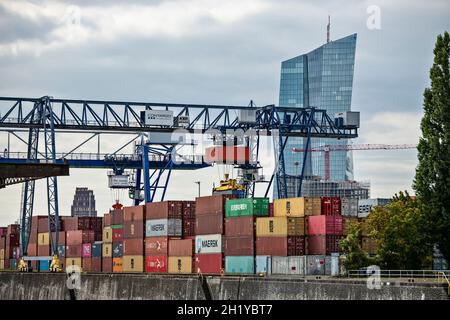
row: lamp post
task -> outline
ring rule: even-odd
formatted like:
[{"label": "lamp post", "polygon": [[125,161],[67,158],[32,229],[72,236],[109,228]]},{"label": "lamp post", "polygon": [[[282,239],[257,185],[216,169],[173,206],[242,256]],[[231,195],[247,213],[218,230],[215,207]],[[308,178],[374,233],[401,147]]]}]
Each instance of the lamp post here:
[{"label": "lamp post", "polygon": [[200,186],[201,182],[199,181],[195,181],[196,184],[198,184],[198,196],[199,198],[201,193],[200,190]]}]

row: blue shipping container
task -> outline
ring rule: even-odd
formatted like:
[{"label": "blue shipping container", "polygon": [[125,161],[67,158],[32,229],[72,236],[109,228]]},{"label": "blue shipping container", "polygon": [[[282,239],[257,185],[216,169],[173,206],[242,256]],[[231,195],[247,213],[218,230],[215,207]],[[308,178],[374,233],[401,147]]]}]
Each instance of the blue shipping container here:
[{"label": "blue shipping container", "polygon": [[102,257],[102,242],[95,242],[94,244],[93,242],[91,249],[91,253],[92,257]]},{"label": "blue shipping container", "polygon": [[16,259],[12,259],[11,258],[10,263],[11,270],[16,270],[17,268],[17,261]]},{"label": "blue shipping container", "polygon": [[65,246],[63,245],[58,245],[57,249],[58,251],[58,256],[61,257],[65,257]]},{"label": "blue shipping container", "polygon": [[256,273],[259,274],[261,273],[269,275],[271,274],[271,256],[256,256]]},{"label": "blue shipping container", "polygon": [[226,256],[225,259],[225,273],[230,274],[254,274],[254,266],[255,260],[253,256]]},{"label": "blue shipping container", "polygon": [[50,260],[39,260],[39,271],[49,271],[50,267]]}]

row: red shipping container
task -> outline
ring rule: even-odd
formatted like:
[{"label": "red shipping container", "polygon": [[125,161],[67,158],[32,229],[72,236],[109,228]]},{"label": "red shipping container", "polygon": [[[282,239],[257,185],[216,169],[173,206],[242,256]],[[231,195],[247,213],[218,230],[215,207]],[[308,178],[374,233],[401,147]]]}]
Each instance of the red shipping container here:
[{"label": "red shipping container", "polygon": [[210,147],[205,149],[205,157],[204,155],[205,162],[212,163],[242,164],[249,162],[250,155],[250,151],[249,147],[235,146],[216,146]]},{"label": "red shipping container", "polygon": [[[38,219],[37,223],[38,225],[38,232],[40,233],[44,233],[49,232],[48,216],[39,216]],[[58,231],[61,231],[62,229],[62,221],[61,217],[59,217],[58,224]],[[52,230],[53,231],[55,231],[53,225]]]},{"label": "red shipping container", "polygon": [[220,274],[224,269],[224,261],[223,254],[218,253],[216,254],[195,254],[194,261],[194,268],[193,273],[211,274]]},{"label": "red shipping container", "polygon": [[255,241],[253,236],[230,237],[228,235],[225,239],[225,256],[253,256],[255,252],[254,247],[255,249]]},{"label": "red shipping container", "polygon": [[243,217],[225,218],[225,235],[234,237],[239,236],[248,236],[253,237],[255,233],[255,218],[252,216],[247,216]]},{"label": "red shipping container", "polygon": [[92,254],[91,249],[92,248],[90,243],[84,243],[82,246],[82,257],[85,258],[91,258]]},{"label": "red shipping container", "polygon": [[338,197],[322,197],[321,200],[321,206],[322,214],[325,215],[340,215],[341,213],[341,199]]},{"label": "red shipping container", "polygon": [[269,217],[273,217],[274,215],[274,207],[273,203],[269,203]]},{"label": "red shipping container", "polygon": [[305,247],[305,236],[288,236],[287,239],[287,255],[290,256],[300,256],[305,255],[306,252]]},{"label": "red shipping container", "polygon": [[[58,234],[58,245],[66,245],[66,232],[64,231],[60,231]],[[52,239],[55,240],[56,238],[56,233],[54,232],[52,232]]]},{"label": "red shipping container", "polygon": [[123,242],[123,255],[140,255],[140,256],[144,255],[144,240],[143,238],[139,238],[137,239],[124,239]]},{"label": "red shipping container", "polygon": [[[143,239],[145,236],[145,221],[125,221],[123,227],[123,238],[126,239],[137,239],[135,238]],[[114,230],[116,229],[113,229],[113,238],[114,236]]]},{"label": "red shipping container", "polygon": [[183,219],[195,219],[195,201],[184,201],[183,204]]},{"label": "red shipping container", "polygon": [[99,241],[99,236],[101,236],[101,234],[94,232],[96,231],[90,230],[79,230],[75,231],[67,231],[66,234],[66,244],[69,245],[76,245],[86,243],[92,243],[96,241]]},{"label": "red shipping container", "polygon": [[287,256],[287,237],[256,237],[256,255],[260,255],[281,256]]},{"label": "red shipping container", "polygon": [[0,227],[0,238],[4,236],[6,236],[7,232],[7,227]]},{"label": "red shipping container", "polygon": [[112,257],[103,257],[102,260],[102,272],[107,272],[111,273],[112,271]]},{"label": "red shipping container", "polygon": [[183,227],[182,234],[184,238],[189,237],[195,236],[195,226],[196,222],[195,218],[183,218]]},{"label": "red shipping container", "polygon": [[113,228],[112,231],[112,236],[113,242],[122,241],[123,239],[123,228]]},{"label": "red shipping container", "polygon": [[83,256],[82,261],[82,268],[83,272],[91,272],[92,270],[92,262],[91,258],[84,258]]},{"label": "red shipping container", "polygon": [[17,224],[12,224],[7,227],[7,234],[14,234],[19,235],[20,233],[20,226]]},{"label": "red shipping container", "polygon": [[110,213],[106,213],[105,215],[104,213],[103,222],[103,227],[106,227],[111,226],[111,220],[112,218]]},{"label": "red shipping container", "polygon": [[308,236],[308,244],[307,251],[309,255],[330,255],[331,253],[335,253],[340,252],[340,243],[343,238],[342,236],[326,235],[318,235],[316,236]]},{"label": "red shipping container", "polygon": [[185,239],[181,240],[177,239],[170,239],[169,242],[169,248],[168,253],[169,251],[169,256],[192,256],[194,250],[193,245],[193,241],[190,239]]},{"label": "red shipping container", "polygon": [[100,257],[94,257],[92,258],[91,259],[91,272],[100,273],[102,270],[102,258]]},{"label": "red shipping container", "polygon": [[29,242],[36,243],[37,243],[38,235],[37,229],[31,229],[29,238]]},{"label": "red shipping container", "polygon": [[66,246],[65,257],[72,258],[78,258],[82,257],[82,251],[83,253],[82,244],[78,244],[76,245],[68,245]]},{"label": "red shipping container", "polygon": [[223,222],[223,215],[221,214],[212,214],[210,215],[205,215],[197,216],[196,219],[195,234],[197,235],[220,234],[224,234]]},{"label": "red shipping container", "polygon": [[19,246],[20,239],[20,235],[18,234],[9,234],[11,235],[7,235],[6,238],[5,248],[10,248]]},{"label": "red shipping container", "polygon": [[161,202],[154,202],[146,204],[146,218],[150,220],[151,219],[182,219],[183,213],[183,201],[163,201]]},{"label": "red shipping container", "polygon": [[146,256],[145,261],[145,272],[152,273],[167,273],[168,267],[168,261],[167,256],[155,256],[151,255],[153,256]]},{"label": "red shipping container", "polygon": [[37,243],[29,243],[27,249],[27,255],[30,256],[37,256]]},{"label": "red shipping container", "polygon": [[124,210],[124,222],[129,221],[144,221],[146,220],[145,215],[146,217],[145,212],[146,206],[144,205],[140,205],[138,206],[124,207],[123,212]]},{"label": "red shipping container", "polygon": [[38,256],[50,256],[51,252],[50,251],[50,246],[46,245],[38,245],[38,251],[37,249]]},{"label": "red shipping container", "polygon": [[168,254],[168,238],[166,237],[147,237],[145,240],[145,255],[147,256],[154,255],[158,255],[156,256],[162,255],[167,256]]},{"label": "red shipping container", "polygon": [[219,214],[224,216],[225,212],[225,201],[228,199],[232,199],[237,198],[233,195],[213,195],[215,196],[196,197],[195,212],[196,217],[203,215]]},{"label": "red shipping container", "polygon": [[121,209],[113,209],[115,210],[111,210],[112,217],[112,221],[111,225],[122,225],[124,220],[123,219],[123,210]]},{"label": "red shipping container", "polygon": [[343,235],[343,227],[342,216],[336,215],[330,215],[326,216],[321,214],[320,216],[308,216],[308,235]]}]

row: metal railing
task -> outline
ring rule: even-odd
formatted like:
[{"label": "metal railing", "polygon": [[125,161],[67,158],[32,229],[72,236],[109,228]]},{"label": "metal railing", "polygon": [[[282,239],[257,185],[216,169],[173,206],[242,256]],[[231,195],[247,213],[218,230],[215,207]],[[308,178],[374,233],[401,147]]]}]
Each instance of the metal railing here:
[{"label": "metal railing", "polygon": [[445,283],[446,281],[447,285],[447,292],[450,297],[450,283],[449,278],[445,272],[443,271],[438,271],[438,281],[441,282],[441,280]]},{"label": "metal railing", "polygon": [[378,275],[382,278],[410,279],[438,279],[443,278],[447,279],[450,278],[450,270],[380,270],[375,273],[374,271],[369,271],[365,268],[358,270],[351,270],[347,271],[348,278],[363,278],[375,275]]}]

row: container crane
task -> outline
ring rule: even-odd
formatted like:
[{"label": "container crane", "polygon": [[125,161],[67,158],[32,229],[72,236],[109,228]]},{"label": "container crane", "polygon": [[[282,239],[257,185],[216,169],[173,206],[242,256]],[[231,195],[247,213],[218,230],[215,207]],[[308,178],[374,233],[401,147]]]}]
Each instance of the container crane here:
[{"label": "container crane", "polygon": [[350,151],[373,150],[394,150],[413,149],[417,148],[417,144],[360,144],[356,145],[325,145],[310,149],[292,148],[292,151],[296,153],[299,152],[324,152],[325,181],[329,181],[331,176],[330,167],[330,152],[336,152],[340,151],[345,152]]}]

